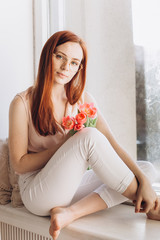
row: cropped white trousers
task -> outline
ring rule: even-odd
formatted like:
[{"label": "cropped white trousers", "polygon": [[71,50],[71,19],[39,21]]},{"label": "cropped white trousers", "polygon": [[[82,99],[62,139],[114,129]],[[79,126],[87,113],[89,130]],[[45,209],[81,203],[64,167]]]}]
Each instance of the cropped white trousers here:
[{"label": "cropped white trousers", "polygon": [[[129,169],[119,157],[110,144],[104,135],[94,128],[84,128],[66,141],[56,152],[48,162],[43,169],[29,177],[23,181],[21,177],[19,182],[21,195],[24,204],[29,211],[37,215],[47,216],[52,208],[58,206],[67,206],[77,201],[92,192],[98,193],[103,200],[104,200],[108,207],[111,207],[127,200],[124,196],[120,195],[127,189],[134,177],[133,173]],[[148,176],[150,180],[155,176],[155,172],[153,166],[147,162],[139,162],[140,166]],[[91,165],[92,170],[85,170]]]}]

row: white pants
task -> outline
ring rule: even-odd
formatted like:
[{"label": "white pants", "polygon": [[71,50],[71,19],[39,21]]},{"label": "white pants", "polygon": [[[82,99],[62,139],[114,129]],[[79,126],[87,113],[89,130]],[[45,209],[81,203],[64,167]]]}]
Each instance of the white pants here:
[{"label": "white pants", "polygon": [[[99,194],[101,198],[105,201],[108,207],[111,207],[127,200],[124,196],[120,195],[127,189],[134,177],[133,173],[129,169],[119,157],[114,150],[104,135],[94,128],[84,128],[66,141],[56,152],[41,171],[37,172],[28,178],[23,182],[21,177],[20,186],[21,196],[25,206],[30,211],[35,214],[43,216],[49,215],[50,209],[57,206],[67,206],[79,200],[93,191]],[[147,162],[141,162],[140,165],[150,179],[155,175],[154,168]],[[91,165],[92,170],[85,170]]]}]

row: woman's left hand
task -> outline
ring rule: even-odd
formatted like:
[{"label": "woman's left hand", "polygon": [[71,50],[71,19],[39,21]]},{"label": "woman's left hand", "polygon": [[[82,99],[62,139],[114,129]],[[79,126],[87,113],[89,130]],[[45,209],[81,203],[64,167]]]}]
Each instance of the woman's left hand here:
[{"label": "woman's left hand", "polygon": [[135,207],[135,211],[136,213],[140,212],[147,213],[152,209],[156,210],[158,207],[159,203],[158,198],[151,185],[148,179],[146,178],[144,178],[140,183],[139,181],[139,186],[137,192],[137,198],[135,202],[134,200]]}]

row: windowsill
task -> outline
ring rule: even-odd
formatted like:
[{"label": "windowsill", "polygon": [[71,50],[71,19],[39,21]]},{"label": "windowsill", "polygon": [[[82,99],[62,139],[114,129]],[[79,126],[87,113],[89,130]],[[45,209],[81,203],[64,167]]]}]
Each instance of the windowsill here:
[{"label": "windowsill", "polygon": [[[87,216],[77,220],[62,230],[58,240],[122,240],[136,240],[134,239],[142,240],[159,239],[159,222],[147,219],[145,214],[134,214],[134,207],[122,204],[117,206],[110,209],[101,211]],[[45,237],[49,237],[48,231],[49,227],[49,217],[38,217],[34,215],[29,213],[25,208],[14,208],[9,204],[4,206],[0,205],[0,221],[4,222],[35,233],[40,234]]]}]

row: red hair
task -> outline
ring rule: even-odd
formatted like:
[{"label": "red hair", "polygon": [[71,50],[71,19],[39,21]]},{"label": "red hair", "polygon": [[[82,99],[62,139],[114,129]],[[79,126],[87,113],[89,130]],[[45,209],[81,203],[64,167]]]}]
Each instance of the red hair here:
[{"label": "red hair", "polygon": [[86,45],[83,40],[73,33],[69,31],[61,31],[57,32],[50,37],[45,44],[42,50],[40,58],[37,79],[35,85],[32,89],[31,111],[32,119],[35,128],[39,134],[43,136],[52,135],[61,130],[59,126],[58,126],[54,117],[54,107],[51,98],[52,88],[54,83],[53,68],[52,56],[54,51],[56,47],[64,43],[68,42],[72,42],[79,43],[82,49],[83,53],[83,58],[81,63],[84,67],[76,73],[69,83],[67,83],[65,87],[66,91],[66,95],[70,104],[73,105],[78,101],[81,96],[85,86],[86,78],[87,53]]}]

